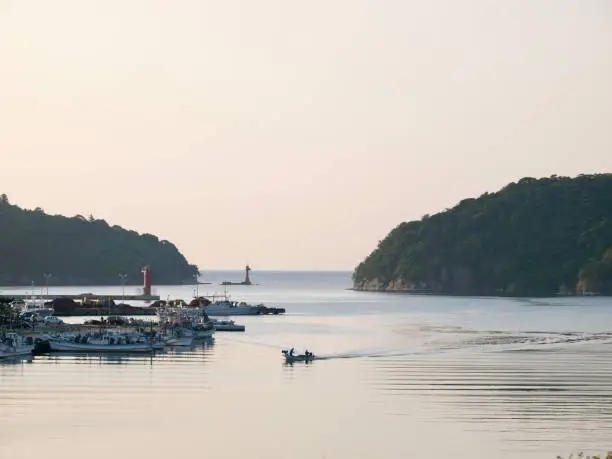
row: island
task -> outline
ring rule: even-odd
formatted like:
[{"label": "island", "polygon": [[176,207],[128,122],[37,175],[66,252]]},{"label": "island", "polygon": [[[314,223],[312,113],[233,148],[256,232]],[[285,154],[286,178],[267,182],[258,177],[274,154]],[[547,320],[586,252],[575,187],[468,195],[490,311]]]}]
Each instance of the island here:
[{"label": "island", "polygon": [[0,286],[89,285],[139,285],[142,281],[142,270],[144,266],[151,266],[152,282],[158,285],[174,285],[183,283],[185,279],[193,279],[198,272],[197,266],[189,263],[174,244],[147,233],[141,234],[115,225],[111,226],[105,220],[77,215],[71,218],[59,215],[49,215],[40,208],[29,210],[10,203],[7,195],[1,194],[0,202]]},{"label": "island", "polygon": [[580,295],[612,295],[612,174],[583,174],[573,178],[557,176],[539,179],[528,177],[512,183],[495,193],[485,193],[479,197],[464,199],[452,208],[433,215],[425,215],[419,220],[401,223],[390,232],[353,272],[353,289],[361,291],[404,292],[461,295],[527,296]]}]

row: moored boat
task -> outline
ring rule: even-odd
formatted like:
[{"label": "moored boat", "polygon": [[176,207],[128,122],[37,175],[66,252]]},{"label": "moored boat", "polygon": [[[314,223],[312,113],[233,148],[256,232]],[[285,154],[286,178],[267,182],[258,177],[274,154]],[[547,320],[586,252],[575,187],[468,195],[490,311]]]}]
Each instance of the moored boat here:
[{"label": "moored boat", "polygon": [[202,296],[194,299],[190,305],[198,307],[208,316],[227,316],[250,315],[260,315],[264,313],[265,307],[263,304],[253,305],[247,303],[243,301],[233,301],[226,291],[223,295]]},{"label": "moored boat", "polygon": [[193,333],[188,333],[188,330],[175,329],[170,332],[164,336],[164,341],[166,345],[171,346],[194,346],[196,339]]},{"label": "moored boat", "polygon": [[198,316],[221,316],[225,317],[230,316],[255,315],[276,315],[285,313],[285,308],[267,307],[262,303],[255,305],[244,302],[231,300],[227,292],[222,295],[200,296],[196,297],[188,304],[182,300],[163,301],[159,301],[155,308],[159,316],[175,314],[180,310],[180,315],[193,317]]},{"label": "moored boat", "polygon": [[192,329],[196,340],[197,339],[205,339],[213,337],[216,330],[213,324],[211,323],[207,325],[201,324],[193,324]]},{"label": "moored boat", "polygon": [[21,335],[14,332],[8,332],[0,335],[0,359],[32,355],[34,344],[32,338],[26,338]]},{"label": "moored boat", "polygon": [[139,334],[131,333],[120,333],[106,332],[104,333],[66,334],[60,334],[52,337],[48,340],[51,351],[95,352],[153,352],[153,344],[145,337]]},{"label": "moored boat", "polygon": [[203,310],[210,316],[229,316],[252,315],[261,315],[262,312],[261,305],[251,305],[244,302],[231,301],[226,299],[215,301],[203,306]]},{"label": "moored boat", "polygon": [[214,335],[215,331],[214,325],[205,312],[198,308],[185,307],[181,306],[160,307],[157,311],[160,325],[164,331],[163,331],[165,343],[169,345],[180,346],[191,346],[197,341],[208,339]]}]

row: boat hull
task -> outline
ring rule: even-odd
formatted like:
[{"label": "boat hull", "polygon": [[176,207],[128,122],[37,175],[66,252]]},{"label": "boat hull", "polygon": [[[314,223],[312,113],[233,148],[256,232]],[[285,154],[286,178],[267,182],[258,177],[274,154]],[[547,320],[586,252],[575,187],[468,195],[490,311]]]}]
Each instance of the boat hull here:
[{"label": "boat hull", "polygon": [[261,315],[261,308],[254,306],[244,306],[230,307],[222,306],[220,307],[212,305],[204,308],[204,310],[208,316],[217,317],[239,316],[252,315]]},{"label": "boat hull", "polygon": [[17,357],[32,356],[33,346],[27,346],[25,347],[16,348],[10,349],[0,349],[0,359],[8,359]]},{"label": "boat hull", "polygon": [[215,329],[210,329],[208,330],[198,330],[194,331],[194,337],[197,339],[207,339],[213,337],[215,332]]},{"label": "boat hull", "polygon": [[232,323],[214,323],[214,327],[216,331],[229,332],[244,332],[246,328],[244,325],[240,325]]},{"label": "boat hull", "polygon": [[194,337],[188,336],[190,337],[178,337],[168,338],[165,342],[166,345],[171,346],[193,346],[194,344]]},{"label": "boat hull", "polygon": [[5,359],[3,358],[9,359],[15,357],[19,357],[29,355],[31,355],[34,348],[34,344],[32,338],[26,339],[21,335],[14,332],[9,332],[7,333],[3,333],[0,337],[0,358]]},{"label": "boat hull", "polygon": [[293,357],[287,356],[285,358],[285,362],[287,363],[304,362],[308,363],[316,359],[316,356],[312,356],[306,357],[302,355],[298,355],[300,356],[291,356]]},{"label": "boat hull", "polygon": [[153,351],[153,346],[150,344],[91,344],[75,343],[56,341],[50,341],[50,350],[59,352],[63,351],[78,352],[121,352],[125,353],[136,352],[141,352],[145,353]]}]

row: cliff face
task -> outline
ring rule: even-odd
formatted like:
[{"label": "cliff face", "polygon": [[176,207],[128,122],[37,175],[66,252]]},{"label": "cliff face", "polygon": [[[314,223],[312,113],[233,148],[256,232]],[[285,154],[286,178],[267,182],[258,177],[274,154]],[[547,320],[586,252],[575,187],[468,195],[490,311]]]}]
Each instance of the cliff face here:
[{"label": "cliff face", "polygon": [[596,293],[612,294],[612,246],[606,250],[601,258],[595,261],[589,263],[579,272],[578,281],[576,289],[577,293],[586,295]]},{"label": "cliff face", "polygon": [[476,199],[465,199],[453,208],[432,216],[398,225],[355,270],[353,275],[354,289],[368,291],[397,291],[481,295],[544,296],[559,294],[612,294],[612,174],[597,174],[571,178],[554,176],[543,179],[526,178],[505,187],[497,193],[486,193]]},{"label": "cliff face", "polygon": [[[142,284],[141,270],[146,264],[151,267],[152,279],[155,284],[178,284],[197,273],[197,267],[189,263],[173,244],[150,234],[141,234],[115,226],[110,226],[103,220],[78,216],[70,218],[46,214],[42,209],[26,210],[10,204],[6,195],[1,195],[0,201],[0,285],[43,285],[47,282],[52,285],[116,285],[120,283],[119,274],[127,274],[127,284]],[[43,272],[52,275],[45,278]]]}]

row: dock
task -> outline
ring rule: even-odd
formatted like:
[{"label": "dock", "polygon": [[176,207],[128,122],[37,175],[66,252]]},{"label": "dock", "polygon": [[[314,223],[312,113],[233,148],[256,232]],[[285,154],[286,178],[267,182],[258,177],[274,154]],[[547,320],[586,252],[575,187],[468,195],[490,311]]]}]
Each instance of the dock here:
[{"label": "dock", "polygon": [[52,300],[60,298],[68,298],[74,300],[82,300],[99,301],[111,299],[115,301],[139,301],[152,302],[160,300],[160,295],[134,295],[110,294],[102,295],[86,293],[78,294],[30,294],[16,293],[14,294],[0,294],[0,301],[5,300],[15,300],[19,299],[24,300],[33,299]]},{"label": "dock", "polygon": [[[160,295],[152,295],[151,270],[150,266],[144,266],[141,271],[143,274],[143,281],[142,294],[137,295],[115,294],[110,294],[102,295],[90,293],[70,294],[49,294],[49,285],[46,286],[47,294],[21,293],[16,293],[12,294],[4,293],[0,294],[0,302],[4,301],[36,299],[41,300],[54,300],[60,298],[67,298],[72,300],[87,301],[92,302],[109,300],[118,301],[135,301],[154,302],[160,300]],[[120,276],[124,284],[126,274]],[[32,284],[32,291],[34,288],[34,284]]]}]

